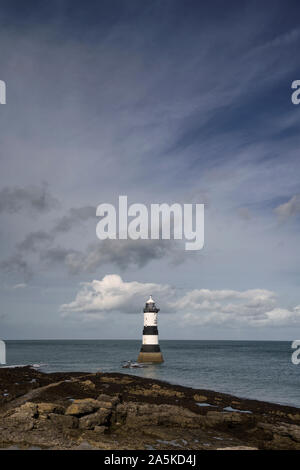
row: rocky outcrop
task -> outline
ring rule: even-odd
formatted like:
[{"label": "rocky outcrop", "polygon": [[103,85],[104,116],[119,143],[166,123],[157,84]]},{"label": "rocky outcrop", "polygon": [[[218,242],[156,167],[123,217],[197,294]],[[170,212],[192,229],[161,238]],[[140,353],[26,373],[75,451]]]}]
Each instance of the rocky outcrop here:
[{"label": "rocky outcrop", "polygon": [[174,390],[154,384],[151,388],[145,390],[145,388],[133,388],[131,391],[132,394],[137,395],[156,397],[160,396],[161,397],[174,397],[183,398],[184,396],[183,392],[178,391]]},{"label": "rocky outcrop", "polygon": [[96,387],[94,383],[90,380],[84,380],[86,381],[82,381],[81,384],[82,387],[87,390],[95,390]]},{"label": "rocky outcrop", "polygon": [[215,428],[222,428],[229,429],[235,427],[241,427],[241,426],[250,428],[254,426],[256,422],[256,418],[250,414],[245,414],[237,412],[228,412],[208,411],[204,419],[204,423],[206,427]]},{"label": "rocky outcrop", "polygon": [[106,408],[101,408],[103,409],[100,409],[96,412],[80,418],[79,423],[79,428],[82,429],[95,429],[96,426],[102,426],[109,425],[110,423],[111,414],[112,414],[111,410]]},{"label": "rocky outcrop", "polygon": [[138,404],[133,402],[129,402],[127,403],[118,405],[116,409],[116,419],[115,421],[116,425],[120,424],[124,426],[124,429],[129,429],[140,428],[144,426],[164,426],[168,427],[175,426],[182,428],[190,428],[190,429],[199,427],[203,422],[203,417],[196,414],[186,409],[177,406],[169,405]]},{"label": "rocky outcrop", "polygon": [[72,404],[68,407],[66,411],[66,415],[70,415],[79,417],[84,415],[89,414],[99,409],[101,405],[100,404],[97,400],[91,398],[88,398],[84,399],[80,399],[74,400]]},{"label": "rocky outcrop", "polygon": [[30,431],[34,426],[34,419],[38,417],[38,408],[36,404],[28,402],[14,410],[14,412],[9,416],[8,420],[8,424],[22,431]]},{"label": "rocky outcrop", "polygon": [[[4,385],[11,393],[12,398],[0,406],[0,448],[7,445],[32,446],[56,448],[79,448],[84,443],[92,448],[117,449],[180,449],[291,449],[300,449],[300,414],[298,409],[237,398],[205,390],[196,390],[147,379],[119,374],[38,374],[34,371],[36,382],[43,385],[35,386],[24,395],[14,397],[8,381]],[[0,379],[5,377],[6,371],[0,369]],[[31,373],[26,368],[26,381]],[[19,376],[25,370],[19,369]]]},{"label": "rocky outcrop", "polygon": [[207,401],[207,397],[203,395],[196,394],[195,393],[193,397],[196,402],[205,402]]},{"label": "rocky outcrop", "polygon": [[65,409],[63,406],[53,403],[38,403],[37,406],[37,412],[40,418],[44,418],[46,419],[51,414],[64,414]]}]

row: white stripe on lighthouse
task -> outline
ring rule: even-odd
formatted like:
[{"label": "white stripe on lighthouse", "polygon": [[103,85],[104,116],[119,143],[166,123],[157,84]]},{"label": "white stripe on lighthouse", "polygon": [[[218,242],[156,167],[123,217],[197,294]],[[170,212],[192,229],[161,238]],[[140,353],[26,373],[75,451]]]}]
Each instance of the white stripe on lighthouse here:
[{"label": "white stripe on lighthouse", "polygon": [[157,313],[153,312],[147,312],[145,313],[144,314],[144,326],[156,326],[157,324]]},{"label": "white stripe on lighthouse", "polygon": [[143,344],[148,345],[153,344],[158,344],[158,335],[143,335],[143,341],[142,339]]}]

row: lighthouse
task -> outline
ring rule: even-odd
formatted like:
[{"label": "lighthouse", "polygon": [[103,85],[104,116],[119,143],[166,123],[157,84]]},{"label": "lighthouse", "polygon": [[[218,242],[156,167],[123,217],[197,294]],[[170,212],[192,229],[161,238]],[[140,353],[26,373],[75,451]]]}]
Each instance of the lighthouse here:
[{"label": "lighthouse", "polygon": [[163,363],[163,357],[160,348],[158,339],[157,316],[159,310],[156,306],[151,294],[149,300],[146,302],[144,310],[144,323],[142,345],[138,358],[138,362],[148,362]]}]

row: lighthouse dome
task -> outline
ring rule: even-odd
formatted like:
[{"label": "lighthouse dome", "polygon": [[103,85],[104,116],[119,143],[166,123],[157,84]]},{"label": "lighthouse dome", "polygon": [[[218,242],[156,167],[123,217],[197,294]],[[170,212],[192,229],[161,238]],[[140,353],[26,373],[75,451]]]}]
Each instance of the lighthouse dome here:
[{"label": "lighthouse dome", "polygon": [[148,312],[152,312],[156,313],[159,312],[159,308],[157,308],[155,303],[151,295],[150,296],[148,300],[145,305],[144,312],[144,313]]},{"label": "lighthouse dome", "polygon": [[145,303],[148,304],[154,304],[155,303],[152,297],[152,296],[151,294],[147,302]]}]

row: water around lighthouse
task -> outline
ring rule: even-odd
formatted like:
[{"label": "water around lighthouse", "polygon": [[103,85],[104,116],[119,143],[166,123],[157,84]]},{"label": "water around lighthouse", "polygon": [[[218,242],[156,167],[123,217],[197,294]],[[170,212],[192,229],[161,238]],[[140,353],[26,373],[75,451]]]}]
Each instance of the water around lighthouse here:
[{"label": "water around lighthouse", "polygon": [[161,347],[165,360],[163,364],[153,365],[140,369],[123,369],[121,360],[136,360],[140,347],[140,341],[130,340],[45,340],[43,341],[7,341],[7,365],[17,365],[35,364],[43,371],[47,372],[64,371],[86,371],[121,372],[168,381],[168,382],[198,388],[204,388],[259,400],[263,400],[300,407],[299,389],[300,385],[300,366],[293,365],[291,361],[291,342],[256,341],[160,341]]}]

